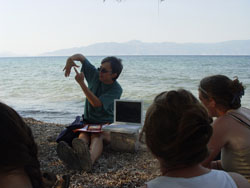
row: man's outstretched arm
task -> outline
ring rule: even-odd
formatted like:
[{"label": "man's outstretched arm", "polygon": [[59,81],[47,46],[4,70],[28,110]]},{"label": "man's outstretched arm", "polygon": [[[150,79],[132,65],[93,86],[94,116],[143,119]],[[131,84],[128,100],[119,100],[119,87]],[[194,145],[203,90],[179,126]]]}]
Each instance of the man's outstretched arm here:
[{"label": "man's outstretched arm", "polygon": [[102,105],[102,104],[101,100],[92,93],[86,85],[84,81],[84,76],[83,72],[79,73],[75,67],[74,69],[76,73],[75,80],[77,81],[85,95],[88,100],[93,107],[101,107]]}]

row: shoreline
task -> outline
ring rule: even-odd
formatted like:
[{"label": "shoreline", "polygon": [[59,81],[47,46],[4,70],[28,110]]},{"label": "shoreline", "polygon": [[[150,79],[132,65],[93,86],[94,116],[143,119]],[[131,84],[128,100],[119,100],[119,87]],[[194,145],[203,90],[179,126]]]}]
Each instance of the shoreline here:
[{"label": "shoreline", "polygon": [[70,188],[82,188],[87,187],[94,188],[101,187],[105,188],[126,187],[140,187],[146,182],[160,175],[160,172],[157,161],[146,148],[142,148],[135,153],[129,153],[113,151],[108,145],[104,146],[104,150],[101,156],[93,166],[93,169],[91,173],[86,173],[86,172],[68,169],[57,156],[56,149],[57,144],[55,140],[58,134],[64,129],[66,125],[60,124],[48,123],[36,120],[32,118],[23,118],[26,123],[32,130],[33,135],[38,148],[38,156],[42,172],[51,172],[59,176],[68,175],[70,176]]}]

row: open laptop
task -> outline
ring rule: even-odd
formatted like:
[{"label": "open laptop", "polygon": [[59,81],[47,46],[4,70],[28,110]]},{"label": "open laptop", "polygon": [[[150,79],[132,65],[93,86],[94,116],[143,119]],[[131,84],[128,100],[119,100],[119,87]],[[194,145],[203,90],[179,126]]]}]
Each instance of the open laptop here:
[{"label": "open laptop", "polygon": [[137,133],[142,126],[143,122],[143,101],[141,100],[131,100],[119,99],[115,99],[114,102],[114,123],[102,129],[105,131],[117,132],[126,133]]}]

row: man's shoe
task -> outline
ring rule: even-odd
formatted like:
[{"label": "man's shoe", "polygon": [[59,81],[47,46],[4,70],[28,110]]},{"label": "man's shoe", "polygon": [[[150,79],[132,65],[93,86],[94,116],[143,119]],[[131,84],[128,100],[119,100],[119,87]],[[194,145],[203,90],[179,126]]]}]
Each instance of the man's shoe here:
[{"label": "man's shoe", "polygon": [[89,150],[88,145],[82,140],[78,138],[74,138],[76,139],[73,139],[72,143],[72,147],[73,147],[78,157],[81,168],[85,171],[90,172],[92,169],[92,163]]},{"label": "man's shoe", "polygon": [[66,142],[62,141],[57,145],[57,153],[59,158],[71,168],[74,169],[80,170],[81,168],[79,160],[76,154],[73,149],[73,148],[70,147]]}]

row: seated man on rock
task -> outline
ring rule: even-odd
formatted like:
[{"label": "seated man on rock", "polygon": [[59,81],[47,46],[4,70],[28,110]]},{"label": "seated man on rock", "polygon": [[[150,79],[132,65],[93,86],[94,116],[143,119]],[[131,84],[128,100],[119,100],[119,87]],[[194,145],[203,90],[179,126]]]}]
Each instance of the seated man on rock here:
[{"label": "seated man on rock", "polygon": [[[114,106],[114,99],[119,99],[122,93],[122,89],[120,85],[116,80],[119,76],[123,68],[121,61],[122,60],[112,56],[104,58],[101,63],[101,66],[97,69],[81,54],[75,54],[68,58],[64,69],[66,78],[70,75],[71,69],[73,67],[76,73],[75,79],[80,86],[86,98],[84,110],[84,121],[88,124],[99,124],[112,123],[114,118],[113,116]],[[103,147],[103,140],[110,141],[110,135],[104,132],[99,133],[85,132],[81,132],[78,137],[72,141],[72,148],[66,142],[62,141],[57,145],[57,151],[59,158],[73,169],[79,169],[91,172],[92,166],[102,153]],[[79,60],[82,64],[81,72],[79,73],[76,68],[80,67],[74,63]],[[86,79],[88,86],[87,86],[84,81]]]}]

